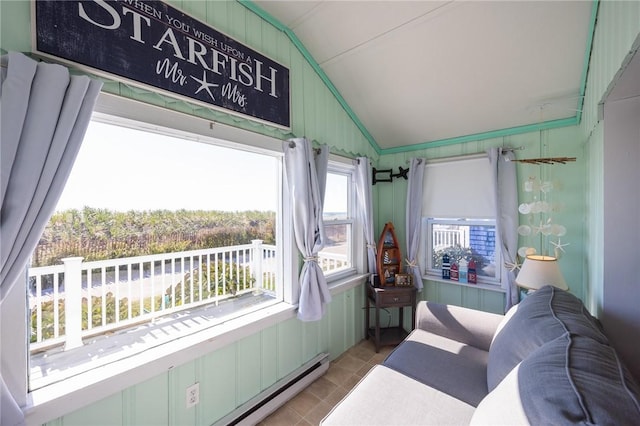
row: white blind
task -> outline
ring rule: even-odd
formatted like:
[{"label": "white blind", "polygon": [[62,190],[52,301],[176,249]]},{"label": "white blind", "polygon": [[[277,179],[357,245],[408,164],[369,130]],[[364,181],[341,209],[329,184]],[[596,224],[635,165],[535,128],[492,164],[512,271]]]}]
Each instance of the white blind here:
[{"label": "white blind", "polygon": [[487,156],[464,159],[457,159],[449,161],[443,161],[432,163],[427,162],[424,175],[424,195],[422,212],[424,217],[449,218],[495,218],[495,207],[493,185],[491,175],[490,163]]}]

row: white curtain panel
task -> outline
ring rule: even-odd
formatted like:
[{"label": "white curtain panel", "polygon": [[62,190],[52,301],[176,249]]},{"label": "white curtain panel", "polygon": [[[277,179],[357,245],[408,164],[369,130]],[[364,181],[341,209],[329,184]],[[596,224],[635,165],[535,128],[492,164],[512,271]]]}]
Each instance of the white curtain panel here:
[{"label": "white curtain panel", "polygon": [[360,220],[363,225],[364,234],[367,250],[367,256],[368,272],[372,274],[376,273],[377,269],[376,264],[376,242],[374,238],[372,196],[372,168],[368,157],[359,157],[355,160],[356,172],[356,188],[358,207],[358,212]]},{"label": "white curtain panel", "polygon": [[[0,308],[6,295],[18,279],[24,279],[24,270],[59,199],[83,139],[102,84],[85,76],[70,76],[66,67],[35,61],[20,53],[11,52],[2,57],[2,86],[0,93],[1,143],[0,242]],[[12,390],[21,387],[5,380],[5,376],[2,381],[1,425],[20,424],[24,422],[23,415],[17,406]],[[2,365],[3,372],[9,367]]]},{"label": "white curtain panel", "polygon": [[[512,306],[518,303],[519,298],[516,283],[515,285],[518,236],[517,232],[518,222],[518,200],[516,166],[515,157],[513,151],[504,151],[500,148],[492,148],[487,151],[492,170],[496,207],[496,226],[498,233],[498,239],[501,249],[503,262],[502,269],[503,283],[502,285],[506,292],[505,313]],[[507,269],[507,265],[514,265]]]},{"label": "white curtain panel", "polygon": [[323,204],[328,163],[328,146],[323,145],[316,156],[309,140],[302,138],[288,139],[283,143],[285,171],[292,204],[294,232],[296,243],[304,261],[299,278],[300,289],[298,307],[298,318],[303,321],[318,321],[324,316],[327,304],[331,301],[331,296],[322,270],[318,262],[318,254],[324,246],[326,239],[323,221]]},{"label": "white curtain panel", "polygon": [[406,205],[406,226],[407,262],[407,270],[413,277],[414,285],[418,290],[422,290],[423,286],[422,277],[417,257],[418,255],[421,232],[422,214],[424,175],[426,160],[421,158],[412,158],[410,164],[410,169],[408,175],[408,183]]},{"label": "white curtain panel", "polygon": [[17,426],[25,424],[24,420],[24,416],[22,411],[16,402],[4,381],[1,375],[0,378],[0,425]]}]

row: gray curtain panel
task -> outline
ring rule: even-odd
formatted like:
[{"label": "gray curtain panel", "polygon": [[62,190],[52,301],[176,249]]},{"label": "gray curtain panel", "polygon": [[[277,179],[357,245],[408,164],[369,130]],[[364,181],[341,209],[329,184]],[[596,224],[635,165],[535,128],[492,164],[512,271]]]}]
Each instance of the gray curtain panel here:
[{"label": "gray curtain panel", "polygon": [[420,231],[422,219],[423,189],[424,181],[424,172],[426,164],[426,160],[421,158],[411,158],[409,174],[406,204],[406,233],[407,255],[407,271],[412,274],[415,287],[420,291],[423,287],[422,277],[417,257],[418,255],[421,233]]},{"label": "gray curtain panel", "polygon": [[496,225],[503,261],[502,267],[503,287],[506,292],[505,312],[512,306],[518,303],[519,298],[515,278],[517,272],[515,268],[507,268],[504,264],[516,265],[518,237],[517,231],[518,223],[518,202],[516,168],[515,155],[512,151],[504,151],[500,148],[492,148],[487,151],[492,171],[492,175],[494,187],[496,208]]},{"label": "gray curtain panel", "polygon": [[[20,53],[11,52],[2,57],[2,87],[0,93],[1,143],[0,248],[0,309],[6,295],[18,279],[24,279],[24,270],[46,224],[54,210],[67,179],[86,131],[102,83],[83,76],[70,76],[66,67],[35,61]],[[13,383],[5,376],[1,381],[1,425],[20,424],[24,422],[23,414],[16,403],[15,389],[22,389],[24,385]],[[2,371],[8,371],[3,364]]]},{"label": "gray curtain panel", "polygon": [[367,251],[367,256],[368,272],[372,274],[376,273],[377,269],[376,264],[376,242],[374,238],[373,221],[372,192],[372,169],[368,157],[359,157],[355,160],[356,170],[356,188],[358,207],[358,212],[363,228]]},{"label": "gray curtain panel", "polygon": [[318,254],[325,245],[326,238],[323,221],[323,207],[328,161],[328,147],[323,145],[316,156],[310,142],[303,138],[294,138],[283,142],[284,158],[284,163],[288,187],[292,203],[294,232],[296,243],[304,261],[299,278],[300,291],[298,306],[298,318],[303,321],[316,321],[322,319],[326,310],[326,306],[332,299],[322,270],[318,262]]}]

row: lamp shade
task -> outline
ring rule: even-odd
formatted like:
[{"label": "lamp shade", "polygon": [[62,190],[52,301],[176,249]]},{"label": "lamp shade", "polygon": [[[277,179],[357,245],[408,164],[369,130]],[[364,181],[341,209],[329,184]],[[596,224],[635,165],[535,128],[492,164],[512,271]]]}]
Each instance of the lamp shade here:
[{"label": "lamp shade", "polygon": [[568,286],[565,281],[559,268],[557,258],[549,256],[537,255],[528,255],[526,258],[515,280],[516,284],[520,287],[532,290],[537,290],[547,285],[551,285],[564,290],[568,290]]}]

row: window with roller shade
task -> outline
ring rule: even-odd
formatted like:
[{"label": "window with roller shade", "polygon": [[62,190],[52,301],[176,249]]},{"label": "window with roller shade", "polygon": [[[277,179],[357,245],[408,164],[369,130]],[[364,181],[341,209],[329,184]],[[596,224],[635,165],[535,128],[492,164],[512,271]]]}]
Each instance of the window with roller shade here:
[{"label": "window with roller shade", "polygon": [[428,162],[424,173],[423,220],[422,232],[423,248],[423,270],[426,277],[437,278],[442,276],[442,256],[448,254],[451,262],[459,263],[462,258],[468,262],[474,260],[479,283],[500,284],[500,251],[497,244],[497,233],[495,223],[495,199],[488,157],[483,155],[456,158],[456,159]]}]

